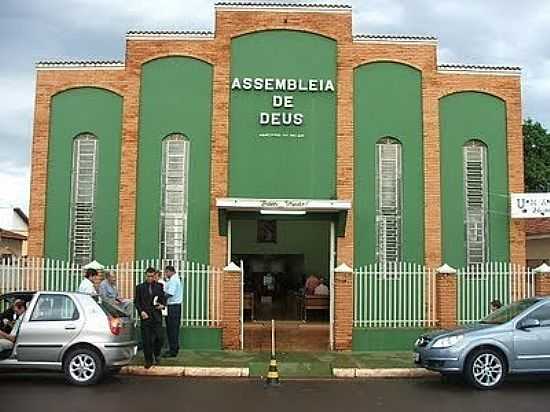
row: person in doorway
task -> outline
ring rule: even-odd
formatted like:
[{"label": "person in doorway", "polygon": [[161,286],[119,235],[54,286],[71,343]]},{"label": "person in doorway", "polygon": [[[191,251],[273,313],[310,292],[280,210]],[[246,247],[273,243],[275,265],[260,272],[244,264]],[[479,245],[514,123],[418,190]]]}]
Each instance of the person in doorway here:
[{"label": "person in doorway", "polygon": [[304,288],[305,290],[305,295],[313,295],[315,292],[316,287],[319,286],[320,282],[319,278],[316,275],[312,274],[306,280]]},{"label": "person in doorway", "polygon": [[167,265],[164,272],[167,280],[165,287],[165,294],[167,298],[167,306],[166,327],[169,351],[163,355],[166,357],[177,357],[179,350],[180,334],[181,312],[182,307],[183,293],[181,281],[173,266]]},{"label": "person in doorway", "polygon": [[324,278],[322,278],[318,281],[320,282],[318,286],[316,287],[314,291],[314,295],[325,296],[329,295],[329,289],[326,284]]},{"label": "person in doorway", "polygon": [[162,345],[162,317],[161,310],[166,304],[164,292],[162,287],[159,283],[155,282],[155,269],[150,267],[146,271],[144,282],[136,286],[134,304],[141,320],[141,330],[145,363],[145,368],[148,369],[154,364],[159,365]]},{"label": "person in doorway", "polygon": [[7,351],[11,351],[16,341],[17,336],[19,329],[21,323],[26,309],[26,303],[20,300],[15,302],[14,307],[14,313],[17,317],[17,318],[13,327],[9,333],[4,332],[0,330],[0,352]]},{"label": "person in doorway", "polygon": [[97,283],[98,274],[97,270],[92,268],[87,268],[84,277],[79,286],[78,292],[93,295],[97,295],[97,291],[95,287],[95,283]]}]

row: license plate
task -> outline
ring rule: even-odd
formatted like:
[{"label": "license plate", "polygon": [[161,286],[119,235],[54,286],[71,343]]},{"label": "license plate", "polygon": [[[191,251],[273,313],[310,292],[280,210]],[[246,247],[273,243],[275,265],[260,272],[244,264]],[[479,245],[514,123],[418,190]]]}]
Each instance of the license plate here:
[{"label": "license plate", "polygon": [[414,356],[414,361],[415,363],[419,363],[420,361],[420,355],[419,353],[415,353]]}]

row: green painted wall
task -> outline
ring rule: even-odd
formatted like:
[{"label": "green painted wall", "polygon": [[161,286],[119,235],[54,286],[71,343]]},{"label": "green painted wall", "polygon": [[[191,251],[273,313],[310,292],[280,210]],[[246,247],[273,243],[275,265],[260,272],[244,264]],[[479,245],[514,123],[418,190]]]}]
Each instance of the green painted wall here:
[{"label": "green painted wall", "polygon": [[119,206],[119,181],[122,116],[122,100],[120,96],[106,90],[94,88],[76,88],[58,94],[52,97],[48,154],[48,170],[46,204],[45,243],[44,256],[66,260],[69,259],[70,210],[73,139],[83,132],[93,133],[98,139],[99,144],[96,194],[95,237],[95,259],[105,264],[116,263],[117,255],[118,214]]},{"label": "green painted wall", "polygon": [[[230,105],[230,148],[229,191],[231,196],[273,198],[335,198],[336,136],[336,92],[285,92],[232,90]],[[336,86],[336,41],[310,33],[282,30],[274,30],[244,35],[233,40],[231,44],[231,79],[249,77],[311,79],[331,79]],[[259,121],[259,112],[281,112],[304,113],[304,122],[302,126],[260,126]],[[294,95],[294,109],[273,109],[272,104],[272,95]],[[277,133],[281,137],[260,137],[264,133]],[[302,133],[303,137],[283,136]]]},{"label": "green painted wall", "polygon": [[257,243],[257,220],[232,220],[232,254],[304,254],[305,274],[315,273],[324,276],[327,280],[329,277],[330,221],[296,220],[291,221],[277,220],[277,243]]},{"label": "green painted wall", "polygon": [[421,73],[415,69],[405,65],[389,62],[366,64],[357,68],[354,74],[355,172],[354,195],[354,266],[376,262],[376,232],[375,228],[376,206],[375,188],[376,166],[376,142],[382,137],[392,137],[400,141],[402,145],[403,206],[402,225],[402,261],[424,263],[424,215],[423,154],[423,138],[421,82]]},{"label": "green painted wall", "polygon": [[466,264],[465,234],[464,222],[465,218],[463,166],[463,144],[472,139],[480,140],[487,145],[488,174],[489,242],[489,261],[509,261],[509,213],[508,209],[509,199],[506,139],[506,110],[504,101],[487,94],[475,92],[464,92],[446,96],[440,100],[441,177],[442,217],[442,246],[443,260],[455,268]]},{"label": "green painted wall", "polygon": [[[354,328],[352,334],[352,350],[357,352],[370,351],[410,351],[413,349],[415,340],[421,335],[427,332],[429,329],[421,328]],[[414,362],[411,356],[411,365]]]},{"label": "green painted wall", "polygon": [[136,240],[136,257],[139,259],[159,257],[159,219],[161,196],[161,175],[162,139],[172,133],[182,133],[190,140],[188,206],[188,260],[207,263],[209,258],[209,217],[211,118],[212,114],[212,66],[199,60],[186,57],[167,57],[143,64],[141,81],[140,116],[137,195]]}]

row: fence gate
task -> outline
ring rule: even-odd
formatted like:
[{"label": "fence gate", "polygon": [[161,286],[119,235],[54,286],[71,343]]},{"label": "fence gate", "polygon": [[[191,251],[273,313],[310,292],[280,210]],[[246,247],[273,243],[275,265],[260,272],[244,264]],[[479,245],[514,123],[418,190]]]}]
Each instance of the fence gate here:
[{"label": "fence gate", "polygon": [[372,264],[354,270],[354,327],[426,327],[435,326],[436,322],[435,293],[435,272],[424,266],[412,263],[398,262],[392,262],[383,264]]},{"label": "fence gate", "polygon": [[505,305],[517,300],[534,296],[535,285],[534,280],[534,271],[521,265],[505,262],[491,262],[486,264],[474,265],[459,269],[457,273],[457,291],[458,321],[462,324],[476,322],[488,315],[490,308],[490,302],[496,299]]}]

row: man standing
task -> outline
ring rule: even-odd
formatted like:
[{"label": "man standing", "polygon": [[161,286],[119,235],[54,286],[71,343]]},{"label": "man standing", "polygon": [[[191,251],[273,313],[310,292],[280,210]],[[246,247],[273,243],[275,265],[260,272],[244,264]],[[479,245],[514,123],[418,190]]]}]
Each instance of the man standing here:
[{"label": "man standing", "polygon": [[154,364],[159,365],[162,345],[162,318],[161,311],[165,304],[165,295],[161,285],[155,282],[155,268],[148,268],[146,271],[146,281],[136,286],[134,304],[139,314],[141,321],[141,330],[145,363],[145,368],[148,369]]},{"label": "man standing", "polygon": [[165,269],[165,275],[167,279],[165,286],[165,294],[167,297],[167,308],[166,325],[169,350],[164,356],[167,357],[177,357],[179,350],[179,340],[181,317],[182,301],[183,297],[181,281],[173,266],[169,265]]},{"label": "man standing", "polygon": [[80,284],[77,292],[93,295],[98,295],[94,285],[98,275],[97,270],[92,268],[88,268],[85,273],[84,278]]}]

